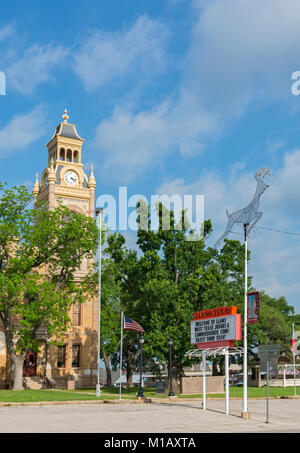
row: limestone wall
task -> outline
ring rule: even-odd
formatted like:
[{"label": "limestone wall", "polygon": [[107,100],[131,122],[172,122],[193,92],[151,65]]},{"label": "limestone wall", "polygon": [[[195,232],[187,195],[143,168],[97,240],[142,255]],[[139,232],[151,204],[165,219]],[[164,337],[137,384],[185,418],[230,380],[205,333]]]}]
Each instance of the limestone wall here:
[{"label": "limestone wall", "polygon": [[[181,377],[181,394],[202,394],[202,377]],[[207,376],[206,379],[206,393],[225,393],[224,386],[225,376]]]}]

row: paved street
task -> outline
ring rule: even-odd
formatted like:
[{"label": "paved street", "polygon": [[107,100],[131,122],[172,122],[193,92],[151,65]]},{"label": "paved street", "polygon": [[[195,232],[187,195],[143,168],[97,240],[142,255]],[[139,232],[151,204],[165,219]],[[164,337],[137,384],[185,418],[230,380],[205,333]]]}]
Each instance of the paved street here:
[{"label": "paved street", "polygon": [[230,405],[230,415],[224,415],[224,401],[207,401],[207,411],[201,410],[201,401],[192,401],[165,403],[141,404],[79,404],[39,406],[20,406],[0,407],[0,433],[54,433],[178,433],[223,433],[238,432],[242,433],[251,432],[300,432],[300,400],[284,399],[270,400],[270,424],[266,424],[266,400],[249,400],[248,406],[251,416],[251,420],[241,420],[240,415],[242,404],[242,400],[231,400]]}]

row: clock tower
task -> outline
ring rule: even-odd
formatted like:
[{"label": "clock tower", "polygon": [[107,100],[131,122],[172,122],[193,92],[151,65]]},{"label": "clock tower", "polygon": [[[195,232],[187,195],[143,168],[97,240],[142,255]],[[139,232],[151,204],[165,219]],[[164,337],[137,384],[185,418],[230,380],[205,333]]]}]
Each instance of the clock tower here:
[{"label": "clock tower", "polygon": [[72,211],[89,216],[94,217],[95,192],[96,184],[92,167],[89,179],[83,170],[82,157],[82,147],[84,140],[78,134],[76,130],[75,125],[68,123],[69,116],[66,109],[63,116],[63,120],[56,128],[53,137],[47,145],[48,151],[48,165],[42,173],[40,185],[37,178],[33,191],[35,203],[42,202],[46,202],[50,210],[56,207],[60,201]]},{"label": "clock tower", "polygon": [[[84,171],[82,160],[82,148],[84,141],[78,134],[75,125],[68,123],[69,116],[66,109],[62,121],[56,128],[52,138],[47,145],[48,151],[48,164],[42,173],[40,182],[37,174],[33,189],[34,203],[36,208],[40,202],[45,202],[49,210],[54,209],[61,203],[69,208],[73,212],[94,218],[95,212],[95,193],[96,183],[92,166],[89,178]],[[76,387],[90,386],[96,384],[98,329],[98,300],[97,295],[94,300],[89,300],[82,304],[73,305],[70,315],[72,326],[66,335],[64,345],[59,347],[45,342],[45,346],[40,348],[40,352],[36,360],[36,376],[48,376],[48,383],[56,387],[68,387],[68,383],[74,383]],[[75,281],[80,281],[91,269],[94,260],[83,259],[74,275]]]}]

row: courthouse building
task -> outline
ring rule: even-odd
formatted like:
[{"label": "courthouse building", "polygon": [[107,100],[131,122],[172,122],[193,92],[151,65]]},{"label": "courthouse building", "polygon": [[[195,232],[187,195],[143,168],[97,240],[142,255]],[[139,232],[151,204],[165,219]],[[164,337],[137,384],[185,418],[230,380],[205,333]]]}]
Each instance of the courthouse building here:
[{"label": "courthouse building", "polygon": [[[48,344],[47,332],[40,328],[39,335],[40,345],[39,354],[29,350],[25,358],[23,374],[26,388],[57,387],[62,388],[73,385],[80,387],[95,385],[96,381],[98,337],[98,299],[95,295],[94,300],[89,300],[83,304],[74,305],[70,314],[72,326],[65,338],[65,343],[62,347]],[[53,209],[61,202],[69,208],[71,212],[78,213],[94,218],[95,214],[95,193],[96,183],[92,167],[90,177],[85,174],[82,161],[84,140],[78,135],[75,125],[68,123],[69,118],[66,110],[62,121],[56,128],[53,136],[47,145],[48,151],[48,163],[41,176],[40,182],[37,174],[33,190],[34,203],[46,202],[49,210]],[[6,388],[10,383],[10,361],[6,350],[4,333],[0,328],[0,388]],[[75,280],[78,281],[86,275],[93,264],[93,260],[82,260],[80,267],[75,274]]]}]

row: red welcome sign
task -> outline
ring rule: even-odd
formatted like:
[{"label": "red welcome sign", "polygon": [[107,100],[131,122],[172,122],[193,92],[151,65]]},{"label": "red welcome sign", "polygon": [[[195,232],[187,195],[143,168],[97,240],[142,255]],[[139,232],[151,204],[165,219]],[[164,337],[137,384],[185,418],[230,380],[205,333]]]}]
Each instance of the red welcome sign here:
[{"label": "red welcome sign", "polygon": [[237,313],[237,306],[232,307],[222,307],[200,311],[194,314],[194,319],[191,323],[191,343],[196,344],[198,349],[225,347],[232,347],[237,340],[241,340],[241,315]]}]

